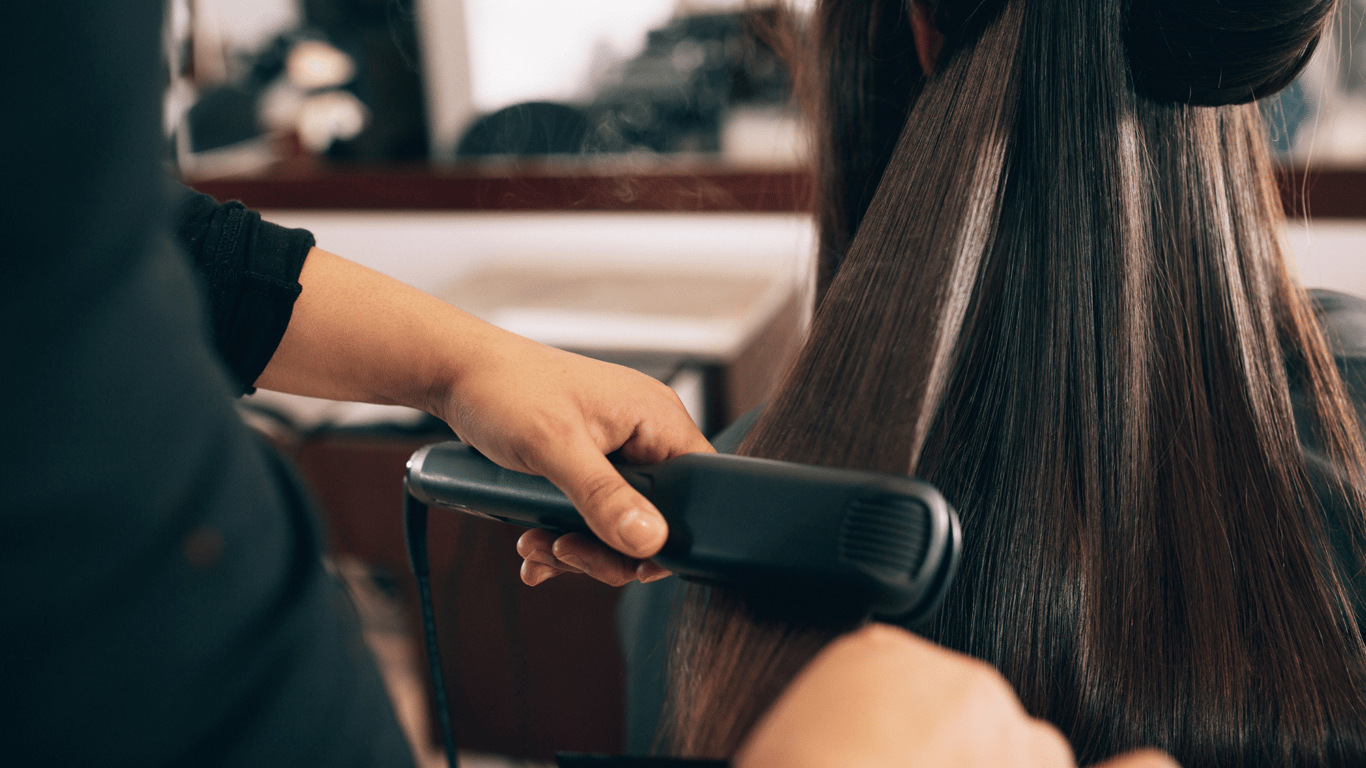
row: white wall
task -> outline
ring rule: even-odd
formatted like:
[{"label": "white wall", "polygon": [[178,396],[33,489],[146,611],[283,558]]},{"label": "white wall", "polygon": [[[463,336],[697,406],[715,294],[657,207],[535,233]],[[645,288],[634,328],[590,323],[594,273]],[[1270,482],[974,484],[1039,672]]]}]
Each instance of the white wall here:
[{"label": "white wall", "polygon": [[307,228],[314,233],[321,248],[338,253],[429,292],[438,292],[446,285],[485,264],[501,261],[534,261],[695,268],[717,271],[757,272],[806,280],[814,236],[809,217],[783,214],[673,213],[581,213],[329,212],[283,211],[263,213],[268,220],[287,226]]},{"label": "white wall", "polygon": [[[401,212],[362,213],[289,211],[264,213],[268,221],[312,230],[320,246],[436,295],[446,294],[448,287],[487,264],[516,262],[564,265],[619,265],[635,270],[653,267],[668,273],[685,271],[744,278],[762,277],[774,284],[756,313],[768,316],[770,299],[782,300],[787,295],[785,285],[808,285],[813,239],[809,217],[775,214],[487,213]],[[260,391],[249,403],[286,415],[303,429],[332,424],[414,423],[421,415],[407,408],[344,403]],[[585,321],[565,326],[561,317],[549,331],[545,323],[511,324],[512,329],[550,343],[564,334],[589,334],[600,342],[611,335],[600,322]],[[702,323],[702,336],[688,335],[689,347],[735,344],[753,317],[733,322]],[[675,377],[671,382],[695,419],[703,412],[700,378]],[[604,319],[620,332],[620,321],[610,319],[614,307],[604,307]],[[638,343],[641,325],[630,325]]]},{"label": "white wall", "polygon": [[[774,214],[532,213],[392,212],[377,213],[288,211],[266,213],[268,220],[313,230],[322,246],[427,290],[439,290],[442,285],[488,262],[503,259],[534,260],[583,260],[600,263],[685,265],[771,272],[806,279],[814,234],[808,217]],[[1300,280],[1308,287],[1326,287],[1366,297],[1366,221],[1319,219],[1312,222],[1292,221],[1286,228],[1286,239],[1295,257]]]},{"label": "white wall", "polygon": [[1293,221],[1286,227],[1286,239],[1296,256],[1299,278],[1306,287],[1327,288],[1366,297],[1366,220],[1350,220],[1318,219],[1311,222]]}]

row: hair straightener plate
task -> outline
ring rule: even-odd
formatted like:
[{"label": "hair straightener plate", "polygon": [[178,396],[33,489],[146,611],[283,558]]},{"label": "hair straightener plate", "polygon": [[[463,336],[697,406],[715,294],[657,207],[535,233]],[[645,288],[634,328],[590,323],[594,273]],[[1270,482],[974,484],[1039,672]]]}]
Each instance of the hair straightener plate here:
[{"label": "hair straightener plate", "polygon": [[[656,506],[669,524],[669,539],[654,560],[684,578],[703,582],[778,590],[794,596],[826,597],[858,605],[877,617],[910,627],[932,613],[952,581],[959,557],[961,533],[956,513],[934,487],[907,477],[863,471],[833,469],[726,454],[693,453],[651,465],[616,465],[625,479]],[[419,449],[408,462],[407,492],[422,503],[525,526],[593,535],[583,518],[559,490],[544,478],[506,470],[461,442],[446,442]]]}]

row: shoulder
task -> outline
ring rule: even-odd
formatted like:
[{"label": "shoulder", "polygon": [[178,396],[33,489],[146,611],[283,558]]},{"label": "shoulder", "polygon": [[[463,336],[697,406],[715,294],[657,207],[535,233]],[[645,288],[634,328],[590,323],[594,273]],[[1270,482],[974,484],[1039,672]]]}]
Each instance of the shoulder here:
[{"label": "shoulder", "polygon": [[1366,300],[1352,295],[1324,289],[1312,289],[1308,292],[1335,355],[1353,357],[1366,357]]},{"label": "shoulder", "polygon": [[[1361,423],[1366,425],[1366,300],[1339,292],[1316,289],[1308,291],[1319,321],[1333,354],[1349,397],[1356,409]],[[1337,561],[1347,573],[1361,573],[1360,558],[1361,545],[1350,532],[1355,526],[1348,524],[1354,514],[1341,492],[1342,475],[1313,439],[1314,431],[1303,422],[1307,405],[1301,392],[1292,391],[1302,447],[1310,482],[1324,517],[1330,542]],[[1349,593],[1360,625],[1366,626],[1366,583],[1357,578],[1349,580]]]},{"label": "shoulder", "polygon": [[1312,289],[1308,291],[1321,326],[1335,358],[1350,397],[1356,405],[1359,412],[1366,421],[1366,299],[1339,292],[1322,289]]}]

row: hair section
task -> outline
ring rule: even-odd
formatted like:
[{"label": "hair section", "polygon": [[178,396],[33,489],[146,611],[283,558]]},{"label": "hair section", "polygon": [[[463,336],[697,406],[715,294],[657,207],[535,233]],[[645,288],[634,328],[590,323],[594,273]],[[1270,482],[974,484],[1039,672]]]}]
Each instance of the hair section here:
[{"label": "hair section", "polygon": [[[1256,106],[1203,107],[1157,101],[1134,90],[1129,5],[1121,0],[1076,0],[938,3],[937,14],[970,21],[936,74],[921,81],[902,9],[829,0],[817,9],[821,47],[830,59],[822,128],[820,302],[804,353],[740,452],[807,463],[917,474],[938,486],[962,514],[965,553],[957,582],[926,636],[997,665],[1031,711],[1067,734],[1082,765],[1140,745],[1169,749],[1184,766],[1366,764],[1366,651],[1350,607],[1358,553],[1335,555],[1320,506],[1329,500],[1351,511],[1339,523],[1355,542],[1362,538],[1363,462],[1358,423],[1305,297],[1288,275],[1277,234],[1281,217]],[[675,657],[674,746],[684,755],[727,756],[791,674],[851,617],[785,614],[762,598],[716,590],[693,598]],[[1209,0],[1185,3],[1184,13],[1208,27],[1235,30],[1262,5],[1316,10],[1283,32],[1294,37],[1331,10],[1331,3],[1240,3],[1235,9]],[[1300,447],[1306,429],[1337,470],[1323,498]],[[1287,43],[1264,48],[1282,73],[1299,66]]]}]

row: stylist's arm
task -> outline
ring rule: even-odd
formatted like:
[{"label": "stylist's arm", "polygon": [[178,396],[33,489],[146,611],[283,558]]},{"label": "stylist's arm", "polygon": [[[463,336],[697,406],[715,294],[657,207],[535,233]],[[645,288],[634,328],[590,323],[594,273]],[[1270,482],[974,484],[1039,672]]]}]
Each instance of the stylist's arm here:
[{"label": "stylist's arm", "polygon": [[566,493],[610,551],[581,536],[555,537],[540,530],[522,538],[517,550],[525,558],[522,579],[533,584],[565,571],[584,571],[608,583],[657,578],[666,573],[653,563],[639,562],[659,551],[667,536],[666,524],[655,508],[621,478],[604,455],[614,451],[633,464],[655,462],[685,453],[712,450],[670,388],[639,372],[560,351],[494,327],[430,295],[316,247],[307,256],[300,279],[302,290],[282,341],[255,386],[314,397],[414,406],[445,420],[463,440],[506,468],[545,476]]},{"label": "stylist's arm", "polygon": [[[989,665],[948,650],[902,630],[875,624],[840,638],[821,651],[794,680],[756,726],[736,757],[735,768],[834,768],[841,765],[874,768],[933,766],[940,768],[1074,768],[1073,756],[1064,738],[1048,724],[1029,717],[1004,679]],[[1168,756],[1145,750],[1114,758],[1097,768],[1178,768]]]}]

